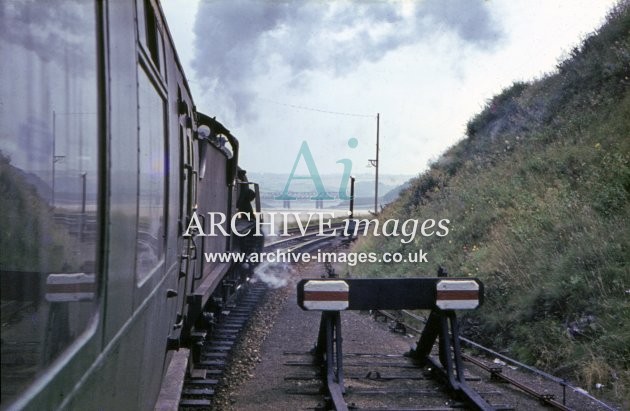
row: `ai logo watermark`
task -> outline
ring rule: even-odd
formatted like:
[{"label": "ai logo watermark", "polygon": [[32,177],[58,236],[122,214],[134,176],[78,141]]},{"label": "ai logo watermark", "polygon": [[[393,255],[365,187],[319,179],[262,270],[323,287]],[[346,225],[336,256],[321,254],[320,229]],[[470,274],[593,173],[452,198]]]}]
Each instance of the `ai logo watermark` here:
[{"label": "ai logo watermark", "polygon": [[[312,180],[317,194],[309,199],[314,200],[329,200],[334,198],[327,193],[307,142],[303,141],[286,184],[282,194],[274,198],[277,200],[294,200],[297,198],[289,195],[289,188],[293,180]],[[343,164],[343,172],[339,187],[338,195],[340,200],[350,200],[350,197],[346,194],[352,168],[352,161],[348,158],[337,160],[336,164]],[[309,175],[305,176],[295,175],[296,169],[302,158],[305,162]],[[355,149],[358,145],[358,140],[355,138],[351,138],[347,141],[348,147]]]}]

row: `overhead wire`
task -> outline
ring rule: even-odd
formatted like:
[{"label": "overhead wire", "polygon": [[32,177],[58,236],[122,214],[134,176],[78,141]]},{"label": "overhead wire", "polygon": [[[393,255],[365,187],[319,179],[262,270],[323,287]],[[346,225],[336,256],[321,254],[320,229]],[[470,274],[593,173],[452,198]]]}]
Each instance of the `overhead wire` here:
[{"label": "overhead wire", "polygon": [[293,108],[303,110],[335,115],[354,117],[369,118],[375,118],[375,115],[368,114],[352,113],[336,111],[320,109],[306,106],[286,103],[281,102],[261,97],[256,97],[260,100],[266,101],[275,104]]}]

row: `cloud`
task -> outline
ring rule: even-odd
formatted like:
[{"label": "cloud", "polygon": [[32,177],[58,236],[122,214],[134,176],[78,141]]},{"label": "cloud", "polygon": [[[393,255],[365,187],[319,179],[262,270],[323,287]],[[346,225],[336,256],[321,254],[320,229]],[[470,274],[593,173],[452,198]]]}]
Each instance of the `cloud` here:
[{"label": "cloud", "polygon": [[480,0],[427,0],[421,3],[409,2],[351,2],[238,0],[234,1],[202,1],[199,6],[195,26],[195,56],[193,64],[197,77],[214,97],[236,112],[239,121],[255,118],[252,108],[257,82],[282,72],[286,77],[285,85],[290,88],[307,85],[309,73],[324,72],[337,77],[350,74],[362,63],[379,61],[390,52],[444,33],[452,34],[463,43],[482,48],[492,47],[501,36],[490,15],[486,4]]},{"label": "cloud", "polygon": [[42,62],[55,62],[71,73],[77,75],[85,75],[93,64],[91,60],[86,62],[86,56],[94,55],[94,37],[87,34],[94,32],[94,6],[82,1],[65,2],[63,7],[53,3],[24,0],[26,1],[0,2],[0,20],[9,24],[0,25],[0,40],[34,52]]},{"label": "cloud", "polygon": [[452,30],[461,40],[483,48],[491,47],[501,38],[501,32],[492,19],[484,2],[480,1],[450,0],[429,0],[422,3],[416,13],[417,18],[426,17],[432,20],[437,29],[443,29]]}]

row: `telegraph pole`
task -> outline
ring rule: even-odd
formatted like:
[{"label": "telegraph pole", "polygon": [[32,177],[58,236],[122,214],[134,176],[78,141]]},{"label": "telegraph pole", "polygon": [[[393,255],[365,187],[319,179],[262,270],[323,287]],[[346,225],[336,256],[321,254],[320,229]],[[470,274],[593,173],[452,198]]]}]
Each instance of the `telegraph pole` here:
[{"label": "telegraph pole", "polygon": [[375,214],[378,214],[378,192],[379,170],[379,137],[380,117],[380,113],[377,113],[376,141],[376,155],[375,166],[376,170],[375,181],[375,191],[374,206],[374,210]]},{"label": "telegraph pole", "polygon": [[378,214],[378,188],[379,166],[379,141],[380,113],[378,113],[376,118],[377,122],[376,133],[376,159],[369,159],[369,165],[373,166],[376,170],[375,183],[374,208],[374,214]]},{"label": "telegraph pole", "polygon": [[53,109],[52,116],[53,114],[52,121],[53,132],[52,139],[52,164],[51,199],[51,206],[54,207],[55,205],[55,164],[57,160],[55,152],[56,148],[56,113]]},{"label": "telegraph pole", "polygon": [[350,176],[350,182],[351,186],[350,191],[350,199],[349,210],[350,216],[349,214],[349,219],[353,219],[354,217],[354,190],[355,178],[354,176]]}]

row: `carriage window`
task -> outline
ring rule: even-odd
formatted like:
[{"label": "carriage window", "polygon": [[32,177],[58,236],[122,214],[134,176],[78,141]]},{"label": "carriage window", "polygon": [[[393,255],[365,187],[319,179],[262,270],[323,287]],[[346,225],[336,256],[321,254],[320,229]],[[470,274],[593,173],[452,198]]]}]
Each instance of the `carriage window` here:
[{"label": "carriage window", "polygon": [[154,61],[155,61],[158,66],[159,71],[165,79],[166,76],[166,68],[164,50],[164,42],[162,34],[159,30],[156,30],[157,57]]},{"label": "carriage window", "polygon": [[96,13],[95,6],[88,1],[25,2],[21,0],[3,0],[0,4],[0,74],[0,125],[0,280],[1,314],[1,402],[5,408],[75,342],[91,323],[97,308],[97,242],[99,227],[97,218],[99,161]]},{"label": "carriage window", "polygon": [[150,0],[137,0],[138,32],[140,42],[147,50],[153,62],[162,76],[165,77],[166,72],[164,51],[164,41],[153,7]]},{"label": "carriage window", "polygon": [[140,282],[158,269],[163,258],[164,252],[164,236],[165,232],[164,221],[165,169],[165,102],[153,85],[143,68],[139,67],[139,82],[138,86],[139,108],[139,182],[137,247],[136,270],[138,282]]},{"label": "carriage window", "polygon": [[147,35],[146,18],[146,14],[145,7],[148,6],[150,7],[150,4],[146,5],[146,0],[136,0],[137,10],[137,14],[138,34],[140,43],[147,45]]}]

